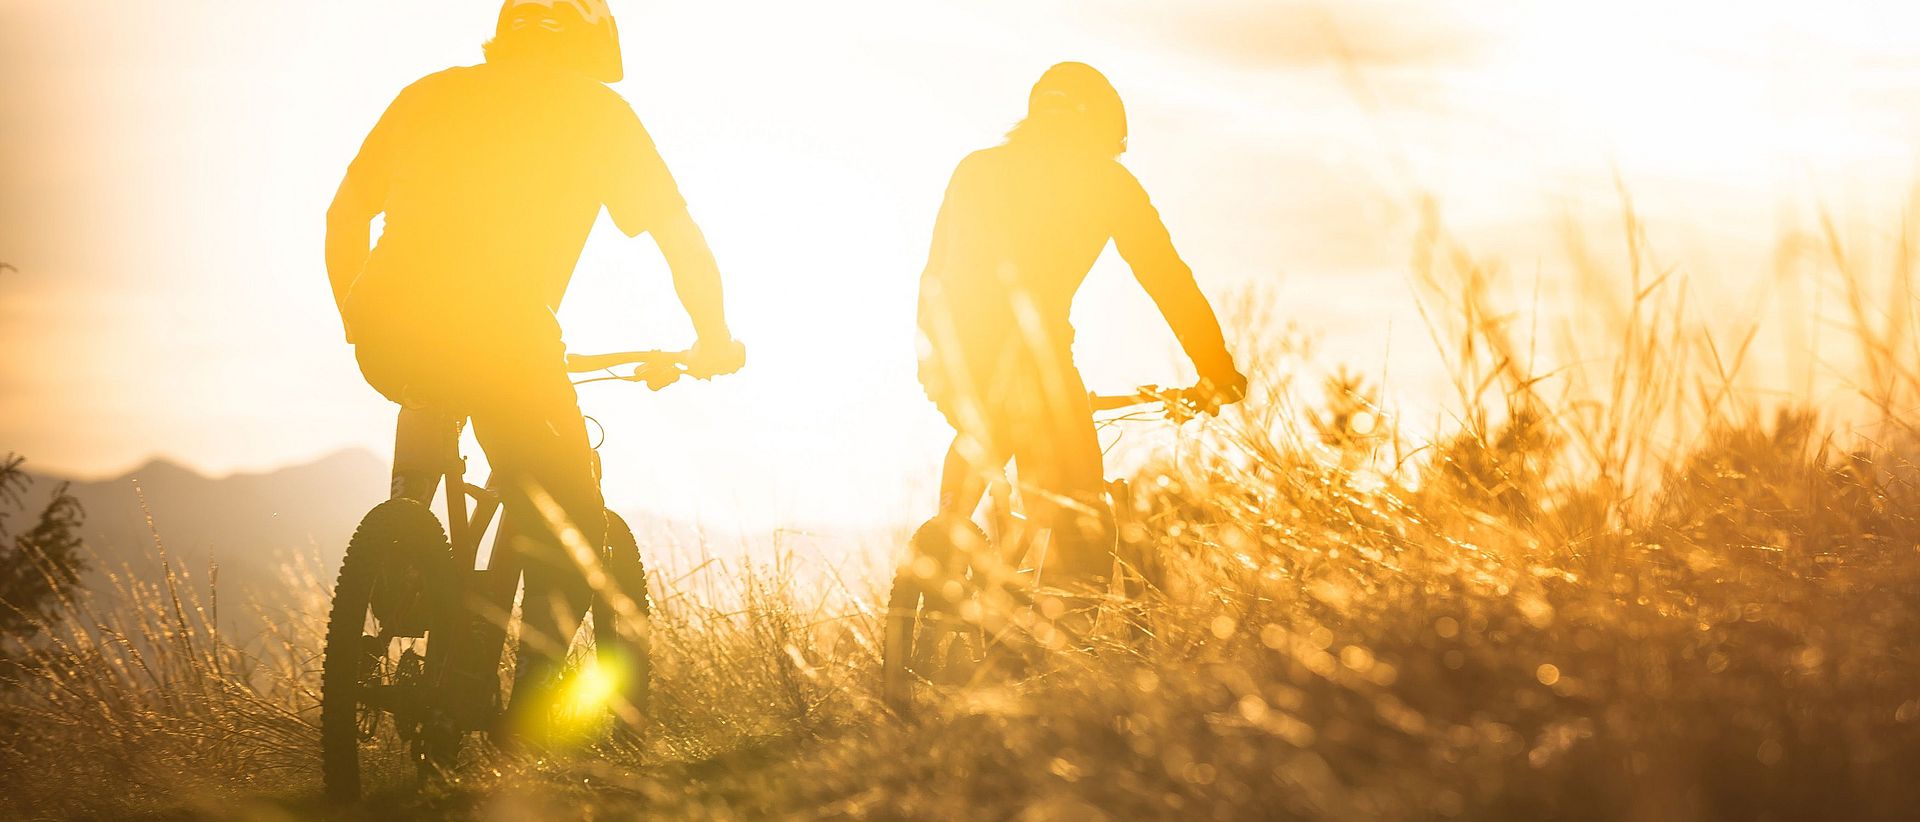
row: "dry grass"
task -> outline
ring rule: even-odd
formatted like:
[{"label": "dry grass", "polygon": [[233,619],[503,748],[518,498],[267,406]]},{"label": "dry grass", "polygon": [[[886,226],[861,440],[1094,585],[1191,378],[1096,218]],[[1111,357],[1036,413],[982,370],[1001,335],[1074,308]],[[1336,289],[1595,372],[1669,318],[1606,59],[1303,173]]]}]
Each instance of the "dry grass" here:
[{"label": "dry grass", "polygon": [[[1653,264],[1627,208],[1628,271],[1587,275],[1593,309],[1549,346],[1496,301],[1500,272],[1459,249],[1433,221],[1415,265],[1430,325],[1456,376],[1455,424],[1426,442],[1404,432],[1365,381],[1339,373],[1324,391],[1269,378],[1262,394],[1224,418],[1192,425],[1140,474],[1140,520],[1168,566],[1164,584],[1147,599],[1147,638],[1105,638],[1093,652],[1052,654],[1031,674],[951,696],[903,723],[877,705],[877,604],[820,608],[821,596],[788,589],[791,573],[714,565],[658,583],[656,715],[639,747],[604,746],[561,761],[480,760],[450,786],[388,795],[358,810],[423,815],[964,818],[1691,819],[1908,818],[1920,795],[1920,670],[1908,649],[1920,635],[1920,498],[1912,436],[1917,338],[1902,312],[1876,313],[1876,294],[1910,295],[1905,259],[1876,278],[1830,242],[1834,288],[1858,344],[1861,420],[1752,399],[1741,377],[1755,332],[1709,333],[1686,310],[1684,277]],[[70,606],[1,706],[4,815],[110,815],[162,810],[319,814],[314,730],[318,601],[308,595],[270,656],[241,653],[215,635],[203,586],[178,571],[157,585],[133,581]],[[682,596],[703,584],[725,595]]]}]

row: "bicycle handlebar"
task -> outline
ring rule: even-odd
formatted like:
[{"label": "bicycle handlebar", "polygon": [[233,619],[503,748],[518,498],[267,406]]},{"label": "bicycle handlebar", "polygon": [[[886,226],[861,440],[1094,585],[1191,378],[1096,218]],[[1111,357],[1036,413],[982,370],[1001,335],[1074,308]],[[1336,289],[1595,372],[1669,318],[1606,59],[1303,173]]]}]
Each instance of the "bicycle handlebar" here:
[{"label": "bicycle handlebar", "polygon": [[[661,390],[687,374],[688,353],[653,350],[592,355],[580,354],[567,354],[566,369],[572,373],[587,373],[611,369],[630,364],[637,366],[629,376],[616,375],[579,381],[578,384],[608,380],[644,382],[653,390]],[[1090,392],[1088,396],[1091,409],[1096,412],[1115,411],[1143,405],[1160,404],[1165,406],[1169,416],[1179,420],[1190,418],[1208,407],[1198,386],[1179,389],[1166,389],[1147,384],[1128,394],[1102,394]]]},{"label": "bicycle handlebar", "polygon": [[687,374],[688,352],[671,352],[654,350],[593,355],[569,354],[566,358],[566,369],[572,373],[586,373],[611,369],[629,364],[637,366],[630,375],[617,375],[589,379],[575,382],[581,384],[606,380],[617,380],[646,383],[651,390],[659,391]]},{"label": "bicycle handlebar", "polygon": [[567,370],[573,373],[583,373],[607,369],[629,364],[638,364],[644,368],[654,364],[665,363],[684,363],[687,358],[685,352],[672,352],[653,350],[592,355],[580,354],[568,354],[566,358]]},{"label": "bicycle handlebar", "polygon": [[1161,404],[1165,406],[1169,417],[1179,420],[1191,418],[1207,407],[1200,388],[1196,386],[1182,389],[1165,389],[1152,385],[1139,387],[1134,393],[1112,395],[1089,393],[1089,402],[1093,411],[1098,412],[1120,410],[1142,405]]}]

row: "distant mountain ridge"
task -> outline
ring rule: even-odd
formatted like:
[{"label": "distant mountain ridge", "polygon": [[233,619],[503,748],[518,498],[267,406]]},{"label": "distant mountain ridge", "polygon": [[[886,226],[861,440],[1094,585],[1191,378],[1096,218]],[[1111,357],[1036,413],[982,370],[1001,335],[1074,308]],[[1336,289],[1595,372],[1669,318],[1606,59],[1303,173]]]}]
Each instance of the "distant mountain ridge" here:
[{"label": "distant mountain ridge", "polygon": [[[355,527],[368,510],[388,498],[388,460],[362,449],[349,449],[278,469],[211,477],[167,459],[157,458],[130,472],[110,479],[79,481],[33,472],[32,502],[39,505],[64,481],[86,511],[81,533],[93,565],[84,583],[93,591],[106,592],[101,575],[107,571],[158,580],[161,569],[156,537],[173,566],[187,570],[204,592],[209,565],[217,565],[222,627],[244,642],[262,627],[246,603],[256,601],[270,611],[299,603],[288,583],[288,567],[311,569],[329,589]],[[731,562],[771,562],[794,551],[807,558],[803,572],[784,559],[779,567],[804,588],[839,586],[848,580],[833,577],[847,566],[867,571],[865,558],[878,545],[882,564],[904,543],[904,532],[896,528],[785,527],[751,532],[679,520],[645,510],[621,509],[638,537],[649,569],[665,572],[655,577],[657,597],[685,575],[719,557]]]},{"label": "distant mountain ridge", "polygon": [[170,561],[203,579],[210,564],[217,564],[222,600],[233,601],[255,596],[270,600],[285,595],[285,570],[291,560],[317,556],[320,574],[329,575],[337,568],[347,542],[362,515],[386,496],[389,470],[385,461],[363,449],[349,449],[276,470],[211,477],[166,459],[156,459],[122,476],[96,481],[75,481],[34,473],[36,496],[50,493],[62,482],[70,482],[69,491],[86,510],[82,532],[95,563],[90,580],[105,571],[125,571],[137,575],[158,575],[160,554],[153,547],[157,537]]}]

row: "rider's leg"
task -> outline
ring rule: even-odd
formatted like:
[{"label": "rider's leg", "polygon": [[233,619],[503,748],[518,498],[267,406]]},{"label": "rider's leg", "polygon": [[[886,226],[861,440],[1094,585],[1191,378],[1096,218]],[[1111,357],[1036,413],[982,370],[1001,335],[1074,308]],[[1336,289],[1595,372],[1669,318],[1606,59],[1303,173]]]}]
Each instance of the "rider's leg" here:
[{"label": "rider's leg", "polygon": [[537,715],[565,660],[566,650],[588,608],[592,594],[586,570],[598,561],[605,538],[604,508],[585,426],[572,385],[557,365],[550,372],[528,375],[475,410],[474,429],[506,494],[507,511],[501,530],[513,538],[505,541],[525,568],[520,647],[510,712],[531,719]]},{"label": "rider's leg", "polygon": [[1014,460],[1019,470],[1029,517],[1036,527],[1048,529],[1052,535],[1042,574],[1056,583],[1085,583],[1099,588],[1112,569],[1113,516],[1104,499],[1104,473],[1102,456],[1086,392],[1076,369],[1062,367],[1049,381],[1057,384],[1045,393],[1045,403],[1023,415],[1014,430]]},{"label": "rider's leg", "polygon": [[457,470],[458,444],[461,423],[450,413],[419,406],[402,405],[398,413],[390,491],[390,499],[409,499],[429,505],[436,494],[443,475],[450,470]]},{"label": "rider's leg", "polygon": [[941,476],[938,512],[943,516],[971,517],[994,480],[1004,478],[1011,452],[1002,428],[999,397],[990,390],[987,395],[968,394],[949,397],[939,408],[956,433],[945,456]]},{"label": "rider's leg", "polygon": [[938,511],[941,516],[970,517],[987,491],[990,480],[981,465],[981,446],[964,434],[957,433],[944,458],[940,485]]},{"label": "rider's leg", "polygon": [[[948,565],[946,573],[955,574],[969,564],[991,577],[1010,571],[980,538],[980,529],[971,519],[994,481],[1004,479],[1011,452],[993,414],[992,402],[971,396],[957,398],[941,409],[956,432],[943,462],[937,515],[928,525],[942,524],[940,528],[924,527],[916,532],[915,559],[926,554]],[[1004,522],[993,523],[993,539],[1005,539]]]},{"label": "rider's leg", "polygon": [[395,336],[391,329],[363,329],[355,349],[356,358],[368,384],[399,405],[389,499],[409,499],[429,505],[437,492],[442,476],[450,470],[457,471],[459,426],[465,416],[457,413],[461,405],[448,395],[439,379],[443,373],[422,364],[439,362],[442,358],[415,339]]}]

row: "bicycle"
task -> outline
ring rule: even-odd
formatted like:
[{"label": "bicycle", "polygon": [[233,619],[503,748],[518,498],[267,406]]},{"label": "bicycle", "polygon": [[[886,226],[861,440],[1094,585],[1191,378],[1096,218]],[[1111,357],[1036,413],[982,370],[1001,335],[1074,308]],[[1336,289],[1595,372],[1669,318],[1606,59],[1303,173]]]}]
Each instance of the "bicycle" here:
[{"label": "bicycle", "polygon": [[[476,568],[480,545],[503,501],[492,477],[484,487],[468,483],[459,439],[467,419],[426,409],[403,408],[396,425],[392,496],[364,516],[348,546],[333,593],[322,664],[321,721],[323,779],[328,796],[349,801],[360,796],[364,750],[400,742],[422,779],[452,767],[467,736],[497,728],[503,711],[501,664],[521,568],[512,552],[495,550],[483,568]],[[590,611],[597,662],[605,669],[627,672],[623,698],[637,712],[645,712],[650,684],[647,577],[631,527],[609,509],[607,537],[599,559],[605,584],[596,587]],[[577,380],[576,384],[615,380],[644,383],[657,392],[686,374],[687,354],[654,351],[567,357],[569,372],[607,371],[609,376]],[[431,508],[436,496],[446,499],[446,528]],[[636,365],[631,375],[612,374],[614,367]],[[597,449],[593,461],[596,482],[601,472]]]},{"label": "bicycle", "polygon": [[[980,681],[995,653],[1006,649],[1013,633],[1045,634],[1041,646],[1063,644],[1068,632],[1054,621],[1062,609],[1059,599],[1040,596],[1046,536],[1027,527],[1013,485],[1002,471],[984,491],[986,529],[972,519],[956,522],[935,518],[914,533],[908,560],[895,573],[889,593],[882,648],[882,697],[897,715],[910,715],[915,686],[953,687]],[[1114,579],[1120,602],[1137,602],[1149,587],[1158,585],[1159,564],[1147,548],[1143,530],[1135,522],[1130,483],[1125,479],[1108,479],[1103,502],[1113,514]],[[1166,389],[1146,385],[1129,394],[1088,396],[1095,414],[1158,405],[1161,417],[1178,422],[1197,416],[1203,406],[1200,388]],[[1140,418],[1138,411],[1107,422]]]}]

